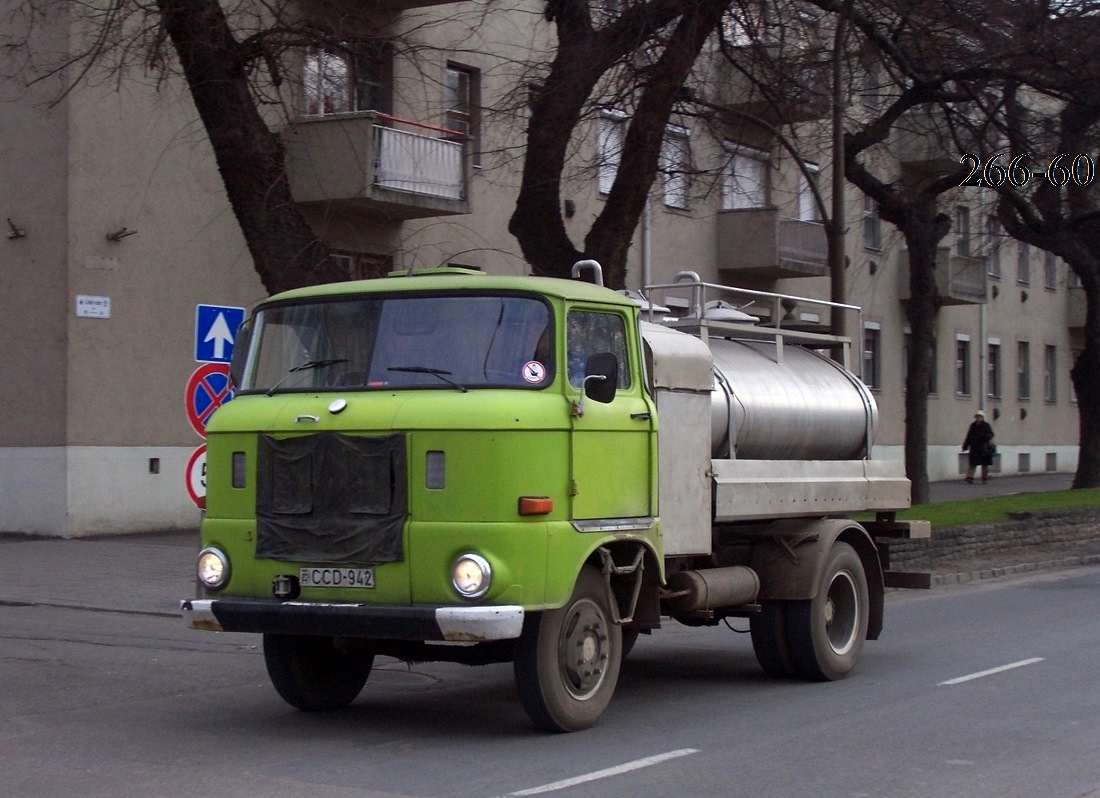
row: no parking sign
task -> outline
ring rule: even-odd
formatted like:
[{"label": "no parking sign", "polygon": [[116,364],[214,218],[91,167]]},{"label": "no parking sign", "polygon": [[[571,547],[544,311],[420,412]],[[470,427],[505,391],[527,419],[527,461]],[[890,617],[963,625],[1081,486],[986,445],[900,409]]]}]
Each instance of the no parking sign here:
[{"label": "no parking sign", "polygon": [[205,438],[205,425],[216,409],[233,398],[235,390],[230,378],[228,364],[207,363],[196,369],[188,381],[185,393],[185,402],[188,420],[198,435]]}]

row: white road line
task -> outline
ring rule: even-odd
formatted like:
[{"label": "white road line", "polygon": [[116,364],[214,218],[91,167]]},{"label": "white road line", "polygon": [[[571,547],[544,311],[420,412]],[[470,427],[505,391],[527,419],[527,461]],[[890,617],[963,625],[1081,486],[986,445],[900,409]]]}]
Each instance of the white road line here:
[{"label": "white road line", "polygon": [[941,682],[938,686],[951,686],[1009,670],[1034,664],[1045,660],[1041,657],[1035,657],[1002,666]]},{"label": "white road line", "polygon": [[587,774],[540,786],[509,793],[509,798],[516,798],[547,793],[567,788],[573,786],[621,774],[658,764],[673,759],[697,753],[698,749],[687,748],[668,752],[637,760]]}]

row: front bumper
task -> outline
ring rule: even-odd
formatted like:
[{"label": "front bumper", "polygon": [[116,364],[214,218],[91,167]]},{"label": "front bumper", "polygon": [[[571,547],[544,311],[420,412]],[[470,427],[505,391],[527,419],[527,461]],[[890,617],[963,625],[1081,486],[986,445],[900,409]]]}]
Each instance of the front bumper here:
[{"label": "front bumper", "polygon": [[347,603],[328,603],[235,598],[220,599],[192,599],[180,601],[183,618],[190,628],[214,631],[336,636],[419,641],[479,642],[519,638],[523,625],[524,609],[519,606],[424,607],[382,606]]}]

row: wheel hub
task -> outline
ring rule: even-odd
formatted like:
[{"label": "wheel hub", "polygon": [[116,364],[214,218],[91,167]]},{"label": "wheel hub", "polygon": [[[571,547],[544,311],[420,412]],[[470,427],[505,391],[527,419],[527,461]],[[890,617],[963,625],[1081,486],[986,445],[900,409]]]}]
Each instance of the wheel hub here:
[{"label": "wheel hub", "polygon": [[605,619],[599,607],[591,601],[586,600],[577,603],[572,609],[571,616],[564,628],[562,644],[560,648],[562,669],[568,689],[578,699],[586,698],[595,692],[605,677],[608,654],[608,638]]}]

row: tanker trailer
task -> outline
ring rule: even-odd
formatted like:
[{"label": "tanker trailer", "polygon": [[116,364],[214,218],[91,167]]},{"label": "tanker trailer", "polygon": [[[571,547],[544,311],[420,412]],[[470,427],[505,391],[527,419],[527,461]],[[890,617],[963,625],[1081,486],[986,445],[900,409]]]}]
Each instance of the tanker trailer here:
[{"label": "tanker trailer", "polygon": [[[928,575],[889,570],[889,540],[931,535],[926,522],[896,522],[894,512],[909,506],[909,484],[899,462],[870,458],[878,415],[875,400],[860,378],[830,356],[830,351],[849,353],[850,341],[829,334],[761,326],[744,314],[708,314],[705,292],[736,292],[730,288],[702,283],[692,274],[693,311],[687,318],[641,323],[648,375],[658,414],[659,508],[662,521],[666,578],[656,611],[689,625],[712,625],[730,617],[748,618],[756,657],[767,674],[825,680],[844,678],[855,667],[865,639],[876,639],[881,631],[885,586],[928,587]],[[816,301],[748,291],[754,302]],[[876,521],[858,523],[843,516],[874,511]],[[817,301],[836,312],[859,309]],[[684,286],[683,280],[663,288]]]}]

